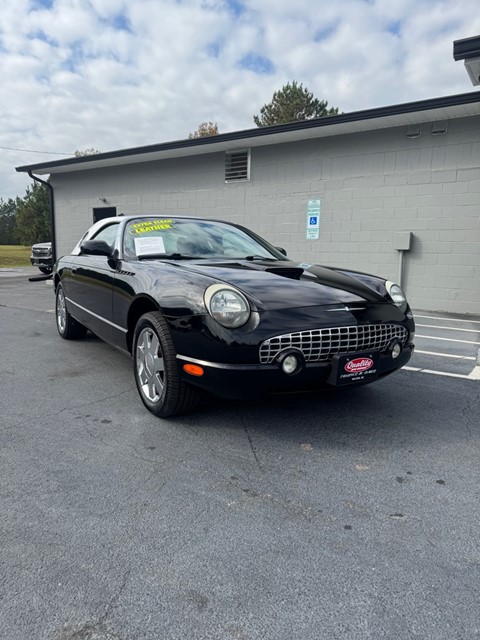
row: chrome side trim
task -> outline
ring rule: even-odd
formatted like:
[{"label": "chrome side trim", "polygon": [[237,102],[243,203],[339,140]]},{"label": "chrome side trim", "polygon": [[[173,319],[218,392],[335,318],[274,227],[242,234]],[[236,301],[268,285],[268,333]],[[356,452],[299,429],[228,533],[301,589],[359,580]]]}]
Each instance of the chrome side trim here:
[{"label": "chrome side trim", "polygon": [[91,311],[80,305],[69,298],[64,298],[71,304],[82,310],[92,316],[109,325],[125,334],[129,331],[123,328]]},{"label": "chrome side trim", "polygon": [[177,354],[176,358],[183,361],[195,364],[202,366],[226,370],[249,370],[257,368],[261,368],[262,370],[271,369],[275,369],[279,368],[275,365],[255,364],[231,364],[219,363],[196,359],[194,358]]}]

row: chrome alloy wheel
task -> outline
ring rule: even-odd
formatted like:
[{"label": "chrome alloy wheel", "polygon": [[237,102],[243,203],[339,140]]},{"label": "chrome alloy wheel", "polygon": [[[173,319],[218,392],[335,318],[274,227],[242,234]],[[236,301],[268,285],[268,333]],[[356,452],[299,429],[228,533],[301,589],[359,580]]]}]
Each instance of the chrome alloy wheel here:
[{"label": "chrome alloy wheel", "polygon": [[136,384],[141,400],[148,410],[158,417],[165,418],[189,412],[196,406],[200,398],[200,393],[195,387],[184,381],[178,364],[176,351],[167,322],[163,317],[160,311],[150,311],[141,316],[136,323],[133,335],[133,364]]},{"label": "chrome alloy wheel", "polygon": [[58,329],[61,334],[65,334],[67,319],[67,314],[65,298],[64,292],[62,287],[60,287],[57,293],[56,304],[56,313]]},{"label": "chrome alloy wheel", "polygon": [[136,362],[138,379],[140,383],[141,392],[147,400],[153,403],[157,402],[161,396],[166,384],[165,373],[165,363],[161,346],[156,332],[150,326],[143,329],[138,337],[136,349]]}]

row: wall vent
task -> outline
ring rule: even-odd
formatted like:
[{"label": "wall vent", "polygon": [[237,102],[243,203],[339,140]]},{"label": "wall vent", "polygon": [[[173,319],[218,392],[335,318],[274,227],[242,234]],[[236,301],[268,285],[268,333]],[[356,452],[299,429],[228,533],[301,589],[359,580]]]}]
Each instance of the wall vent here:
[{"label": "wall vent", "polygon": [[432,123],[432,127],[431,131],[432,135],[444,135],[446,134],[448,129],[448,125],[447,121],[438,121],[440,122],[436,122]]},{"label": "wall vent", "polygon": [[232,182],[250,180],[250,149],[245,149],[225,153],[225,182]]},{"label": "wall vent", "polygon": [[421,136],[422,132],[422,126],[420,125],[414,124],[416,125],[408,125],[406,133],[406,137],[412,139],[418,138]]}]

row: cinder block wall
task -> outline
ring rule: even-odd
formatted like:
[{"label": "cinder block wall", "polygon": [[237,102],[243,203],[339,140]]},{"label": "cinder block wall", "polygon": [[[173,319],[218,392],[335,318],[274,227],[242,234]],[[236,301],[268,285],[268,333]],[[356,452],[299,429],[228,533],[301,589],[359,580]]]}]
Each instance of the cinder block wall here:
[{"label": "cinder block wall", "polygon": [[[399,252],[394,249],[395,233],[408,230],[414,234],[412,248],[404,257],[404,287],[414,309],[480,314],[480,117],[449,120],[446,134],[432,136],[432,123],[422,124],[420,137],[408,139],[406,126],[257,148],[251,150],[251,179],[247,182],[224,184],[224,153],[218,153],[100,170],[51,175],[55,193],[58,254],[68,253],[92,221],[92,208],[116,205],[118,213],[190,214],[230,220],[252,228],[276,245],[285,247],[292,259],[358,269],[398,281]],[[306,240],[307,201],[321,199],[320,239]]]}]

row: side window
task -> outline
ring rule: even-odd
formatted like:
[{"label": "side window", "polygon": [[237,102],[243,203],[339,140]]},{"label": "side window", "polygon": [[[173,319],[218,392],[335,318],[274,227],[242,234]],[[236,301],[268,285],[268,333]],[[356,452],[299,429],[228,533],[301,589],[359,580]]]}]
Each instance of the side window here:
[{"label": "side window", "polygon": [[100,230],[92,239],[99,240],[107,242],[111,246],[113,246],[116,236],[118,227],[118,223],[114,223]]}]

